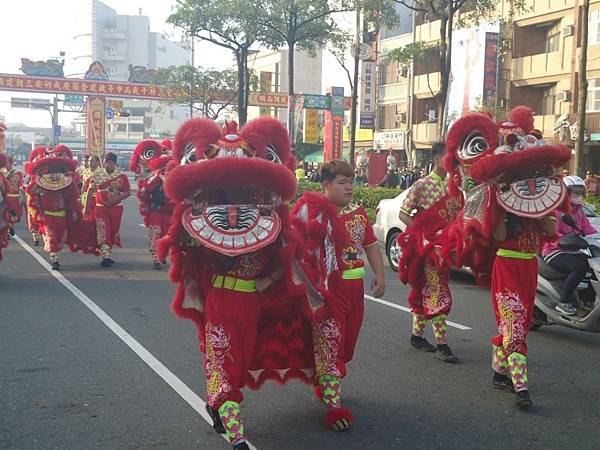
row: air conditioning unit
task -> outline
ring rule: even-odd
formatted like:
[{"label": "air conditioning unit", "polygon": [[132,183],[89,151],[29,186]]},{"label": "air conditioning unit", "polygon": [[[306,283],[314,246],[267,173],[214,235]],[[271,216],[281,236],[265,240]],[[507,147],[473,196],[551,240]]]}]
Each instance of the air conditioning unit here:
[{"label": "air conditioning unit", "polygon": [[426,117],[429,122],[436,122],[437,120],[437,111],[435,110],[430,110],[426,113]]},{"label": "air conditioning unit", "polygon": [[396,122],[399,123],[406,123],[407,119],[407,117],[406,113],[398,113],[400,114],[396,114]]},{"label": "air conditioning unit", "polygon": [[556,100],[560,102],[567,102],[571,100],[571,92],[567,90],[562,90],[564,91],[560,91],[556,96]]},{"label": "air conditioning unit", "polygon": [[408,77],[408,67],[404,66],[397,68],[397,75],[400,77],[404,78]]},{"label": "air conditioning unit", "polygon": [[562,33],[563,37],[572,36],[574,35],[575,29],[574,25],[569,25],[562,28]]}]

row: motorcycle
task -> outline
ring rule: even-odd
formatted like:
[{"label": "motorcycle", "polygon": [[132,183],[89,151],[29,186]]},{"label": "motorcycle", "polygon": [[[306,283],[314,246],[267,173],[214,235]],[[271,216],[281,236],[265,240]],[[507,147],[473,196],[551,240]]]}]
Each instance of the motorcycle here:
[{"label": "motorcycle", "polygon": [[556,310],[556,306],[560,301],[563,284],[569,274],[554,269],[544,262],[542,258],[538,256],[539,267],[538,272],[538,285],[533,314],[533,318],[530,329],[534,331],[545,325],[558,325],[583,331],[600,332],[600,233],[585,236],[577,226],[572,216],[563,214],[561,221],[578,231],[562,236],[559,241],[560,248],[571,250],[582,250],[590,256],[588,260],[590,270],[585,278],[579,285],[576,291],[576,305],[586,295],[593,297],[585,300],[594,303],[591,308],[578,308],[577,314],[572,316],[566,315]]}]

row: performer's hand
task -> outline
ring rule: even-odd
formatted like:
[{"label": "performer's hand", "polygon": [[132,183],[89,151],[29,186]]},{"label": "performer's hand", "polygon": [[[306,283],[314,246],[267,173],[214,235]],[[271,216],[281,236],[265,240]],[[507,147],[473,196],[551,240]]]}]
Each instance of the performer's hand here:
[{"label": "performer's hand", "polygon": [[384,276],[375,276],[372,280],[370,286],[374,297],[379,298],[383,296],[385,292],[385,281]]},{"label": "performer's hand", "polygon": [[259,278],[255,279],[255,283],[256,289],[259,292],[263,292],[269,288],[273,283],[271,277],[261,277],[263,278]]}]

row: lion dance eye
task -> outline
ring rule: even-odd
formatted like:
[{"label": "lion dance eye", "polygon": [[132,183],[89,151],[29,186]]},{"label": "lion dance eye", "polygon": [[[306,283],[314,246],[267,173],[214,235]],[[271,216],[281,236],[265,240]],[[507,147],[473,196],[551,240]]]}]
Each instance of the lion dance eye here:
[{"label": "lion dance eye", "polygon": [[279,164],[283,163],[282,162],[279,156],[274,147],[268,146],[267,145],[266,152],[266,159],[271,162]]},{"label": "lion dance eye", "polygon": [[155,149],[151,148],[147,148],[142,152],[141,157],[143,159],[149,160],[155,158],[157,155],[157,153]]},{"label": "lion dance eye", "polygon": [[468,159],[473,158],[477,156],[486,151],[489,147],[487,142],[485,138],[478,132],[470,133],[464,141],[462,146],[460,150],[460,157],[464,159]]},{"label": "lion dance eye", "polygon": [[186,147],[184,154],[181,160],[180,165],[185,165],[196,162],[197,159],[195,145],[194,147],[193,143],[189,143]]}]

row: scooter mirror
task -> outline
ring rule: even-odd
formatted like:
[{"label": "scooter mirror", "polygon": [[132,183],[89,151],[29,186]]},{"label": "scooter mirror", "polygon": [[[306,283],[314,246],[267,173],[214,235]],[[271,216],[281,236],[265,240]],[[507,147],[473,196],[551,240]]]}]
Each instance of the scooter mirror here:
[{"label": "scooter mirror", "polygon": [[562,222],[571,227],[575,229],[578,229],[577,225],[574,219],[571,215],[565,214],[561,217]]}]

